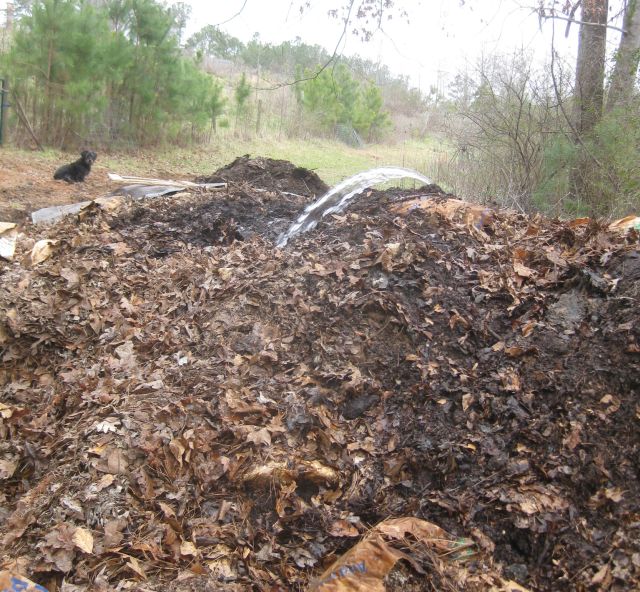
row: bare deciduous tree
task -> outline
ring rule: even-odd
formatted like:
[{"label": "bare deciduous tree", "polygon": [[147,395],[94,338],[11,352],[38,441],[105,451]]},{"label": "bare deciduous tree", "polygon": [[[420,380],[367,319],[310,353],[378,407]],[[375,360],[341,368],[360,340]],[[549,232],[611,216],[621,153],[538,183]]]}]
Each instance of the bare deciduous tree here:
[{"label": "bare deciduous tree", "polygon": [[582,23],[580,28],[578,52],[576,68],[575,110],[574,114],[576,131],[581,136],[591,132],[602,116],[604,96],[604,80],[606,49],[606,28],[608,12],[608,0],[582,0]]},{"label": "bare deciduous tree", "polygon": [[628,103],[633,94],[640,57],[640,16],[637,11],[638,7],[638,0],[628,0],[625,8],[624,23],[624,31],[622,35],[611,80],[607,102],[607,110],[610,111],[617,107],[622,106]]}]

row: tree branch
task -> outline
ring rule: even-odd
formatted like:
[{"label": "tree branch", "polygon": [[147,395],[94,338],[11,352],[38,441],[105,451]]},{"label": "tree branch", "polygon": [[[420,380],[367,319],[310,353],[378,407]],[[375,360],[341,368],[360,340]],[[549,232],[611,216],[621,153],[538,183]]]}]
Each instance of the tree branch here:
[{"label": "tree branch", "polygon": [[544,15],[541,17],[544,21],[551,19],[559,20],[568,22],[570,26],[570,24],[574,23],[581,26],[585,26],[602,27],[624,33],[628,32],[624,29],[614,25],[604,24],[583,21],[568,17],[557,15]]},{"label": "tree branch", "polygon": [[215,28],[219,27],[230,22],[239,16],[244,10],[247,4],[248,0],[244,0],[243,4],[239,10],[238,12],[228,19],[224,21],[214,25],[211,25]]},{"label": "tree branch", "polygon": [[568,22],[565,31],[565,38],[567,38],[569,34],[571,25],[574,20],[575,14],[582,2],[582,0],[577,0],[577,1],[573,6],[571,10],[568,15],[571,20]]},{"label": "tree branch", "polygon": [[[615,185],[615,181],[610,173],[599,160],[588,148],[578,132],[572,120],[566,112],[563,99],[561,96],[558,86],[555,71],[555,59],[556,55],[555,44],[555,27],[552,27],[551,68],[551,74],[555,95],[561,111],[573,135],[573,140],[581,147],[586,155],[608,176],[610,181]],[[570,141],[572,139],[565,131],[564,134]]]},{"label": "tree branch", "polygon": [[347,17],[345,18],[344,25],[342,32],[331,56],[315,73],[309,76],[297,79],[291,82],[280,83],[270,87],[257,88],[256,90],[276,90],[288,86],[292,86],[299,83],[317,79],[320,74],[332,64],[335,62],[339,48],[346,34],[355,0],[350,0]]}]

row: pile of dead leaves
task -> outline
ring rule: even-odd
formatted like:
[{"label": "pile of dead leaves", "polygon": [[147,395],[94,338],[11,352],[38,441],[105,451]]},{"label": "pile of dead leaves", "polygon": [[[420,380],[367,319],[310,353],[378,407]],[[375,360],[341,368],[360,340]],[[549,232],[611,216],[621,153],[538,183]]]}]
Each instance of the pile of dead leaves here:
[{"label": "pile of dead leaves", "polygon": [[[242,185],[225,194],[185,196],[124,205],[111,211],[91,206],[53,227],[22,229],[14,259],[0,267],[0,526],[4,563],[0,565],[55,590],[300,590],[381,589],[394,590],[515,590],[518,584],[534,590],[630,590],[640,586],[640,401],[639,256],[637,232],[613,233],[591,221],[561,222],[475,208],[420,191],[369,192],[346,214],[332,218],[280,251],[272,241],[304,199]],[[348,582],[362,583],[376,572],[375,588],[346,588]]]}]

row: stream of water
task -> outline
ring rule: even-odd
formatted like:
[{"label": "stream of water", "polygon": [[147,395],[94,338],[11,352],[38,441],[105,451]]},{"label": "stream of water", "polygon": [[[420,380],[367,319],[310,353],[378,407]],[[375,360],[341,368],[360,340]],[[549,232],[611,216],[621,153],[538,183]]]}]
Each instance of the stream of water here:
[{"label": "stream of water", "polygon": [[359,173],[345,180],[331,189],[312,204],[306,207],[304,211],[292,225],[278,238],[277,247],[282,248],[294,237],[315,227],[324,216],[343,211],[354,197],[371,186],[391,180],[405,178],[413,178],[425,184],[432,184],[431,180],[414,170],[400,167],[387,166],[373,169]]}]

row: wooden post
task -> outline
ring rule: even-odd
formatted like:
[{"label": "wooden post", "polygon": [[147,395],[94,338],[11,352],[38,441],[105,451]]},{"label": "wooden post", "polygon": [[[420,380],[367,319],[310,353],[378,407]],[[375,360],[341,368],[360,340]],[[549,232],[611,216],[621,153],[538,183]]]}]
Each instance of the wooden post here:
[{"label": "wooden post", "polygon": [[44,150],[33,129],[26,115],[18,98],[14,93],[13,97],[17,109],[17,113],[19,118],[28,131],[40,151],[44,151]]},{"label": "wooden post", "polygon": [[260,132],[261,121],[262,109],[262,100],[258,100],[257,110],[256,129],[256,136],[258,136]]}]

